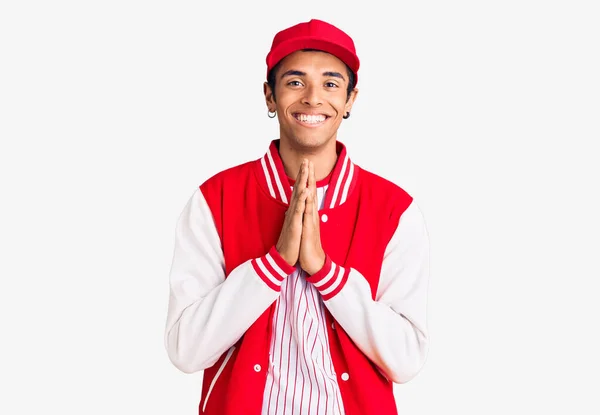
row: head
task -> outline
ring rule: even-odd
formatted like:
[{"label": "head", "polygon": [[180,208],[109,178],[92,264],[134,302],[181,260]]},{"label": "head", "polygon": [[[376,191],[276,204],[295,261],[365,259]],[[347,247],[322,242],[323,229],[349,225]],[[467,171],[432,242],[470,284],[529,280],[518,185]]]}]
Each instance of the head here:
[{"label": "head", "polygon": [[305,148],[314,148],[321,147],[336,140],[338,129],[343,119],[349,115],[358,92],[356,87],[358,63],[352,40],[343,32],[331,25],[322,21],[312,20],[284,30],[276,35],[267,59],[267,82],[263,83],[266,103],[270,112],[276,112],[280,126],[280,138],[295,147]]}]

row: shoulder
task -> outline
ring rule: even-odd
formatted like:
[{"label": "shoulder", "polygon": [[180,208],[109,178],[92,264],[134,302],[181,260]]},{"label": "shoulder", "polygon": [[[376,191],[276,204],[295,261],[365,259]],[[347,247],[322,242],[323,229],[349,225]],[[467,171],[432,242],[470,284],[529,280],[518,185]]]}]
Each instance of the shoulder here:
[{"label": "shoulder", "polygon": [[249,161],[225,169],[214,174],[202,182],[196,190],[208,207],[214,220],[219,236],[222,236],[223,207],[227,199],[232,195],[243,194],[249,179],[253,174],[253,161]]},{"label": "shoulder", "polygon": [[249,161],[225,169],[214,174],[202,182],[199,186],[200,190],[205,194],[205,196],[217,193],[221,194],[222,191],[233,186],[243,186],[249,176],[253,175],[255,160]]},{"label": "shoulder", "polygon": [[388,209],[404,211],[413,201],[413,197],[402,187],[398,183],[358,166],[360,170],[359,175],[359,190],[361,193],[361,199],[367,198],[382,207],[387,207]]}]

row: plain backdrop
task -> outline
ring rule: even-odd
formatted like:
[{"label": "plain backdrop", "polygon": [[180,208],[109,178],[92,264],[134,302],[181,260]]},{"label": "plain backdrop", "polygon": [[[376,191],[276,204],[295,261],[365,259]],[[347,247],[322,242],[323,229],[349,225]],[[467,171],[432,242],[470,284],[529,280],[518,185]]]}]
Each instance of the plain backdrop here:
[{"label": "plain backdrop", "polygon": [[600,34],[597,1],[497,1],[343,2],[57,1],[12,1],[0,4],[0,366],[2,414],[197,414],[202,374],[183,375],[169,362],[163,343],[168,297],[168,279],[177,217],[196,187],[219,170],[261,157],[278,133],[277,121],[268,118],[262,91],[266,68],[265,59],[275,32],[313,17],[330,21],[353,36],[361,62],[358,87],[360,91],[350,119],[343,122],[338,137],[358,165],[393,181],[413,195],[423,210],[431,240],[431,271],[428,309],[431,349],[425,367],[413,381],[395,388],[400,414],[599,414],[599,244]]}]

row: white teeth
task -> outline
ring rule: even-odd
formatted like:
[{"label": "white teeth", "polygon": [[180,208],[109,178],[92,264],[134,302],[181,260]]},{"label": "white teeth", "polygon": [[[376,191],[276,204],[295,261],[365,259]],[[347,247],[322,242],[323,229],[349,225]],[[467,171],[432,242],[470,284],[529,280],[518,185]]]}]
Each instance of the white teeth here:
[{"label": "white teeth", "polygon": [[300,121],[305,123],[314,124],[319,123],[325,121],[326,117],[325,115],[315,115],[297,114],[296,118]]}]

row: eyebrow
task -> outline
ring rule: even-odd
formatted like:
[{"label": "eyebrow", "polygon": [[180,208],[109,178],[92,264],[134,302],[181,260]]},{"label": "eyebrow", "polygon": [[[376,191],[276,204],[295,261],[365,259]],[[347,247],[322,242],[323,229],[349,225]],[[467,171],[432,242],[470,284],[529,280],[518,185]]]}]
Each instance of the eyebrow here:
[{"label": "eyebrow", "polygon": [[345,80],[344,76],[341,73],[337,72],[328,71],[323,73],[323,76],[329,77],[333,77],[340,78],[343,80]]},{"label": "eyebrow", "polygon": [[[287,71],[281,75],[280,79],[282,79],[287,76],[306,76],[306,73],[298,70],[289,70]],[[344,76],[341,73],[337,72],[330,71],[326,71],[321,75],[328,77],[333,77],[340,78],[344,80],[345,80]]]}]

